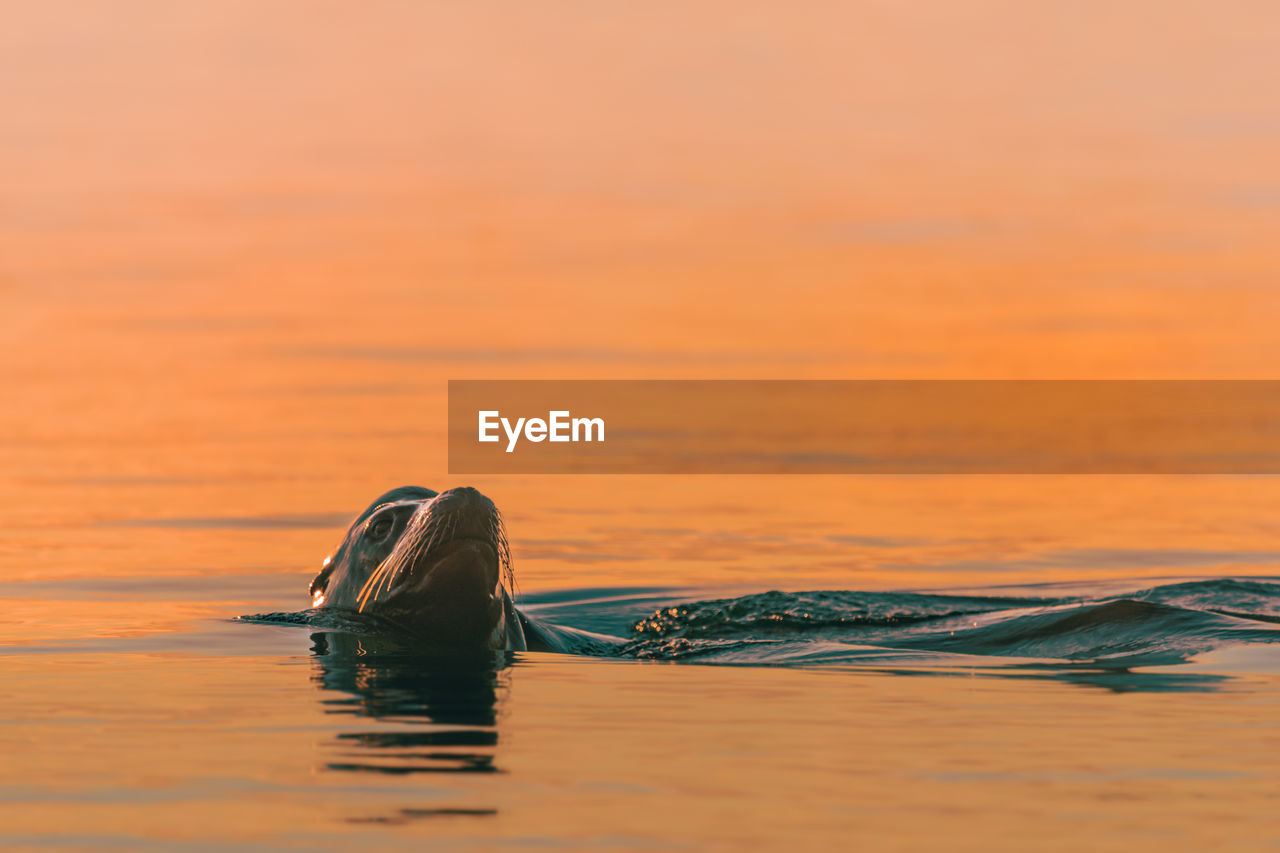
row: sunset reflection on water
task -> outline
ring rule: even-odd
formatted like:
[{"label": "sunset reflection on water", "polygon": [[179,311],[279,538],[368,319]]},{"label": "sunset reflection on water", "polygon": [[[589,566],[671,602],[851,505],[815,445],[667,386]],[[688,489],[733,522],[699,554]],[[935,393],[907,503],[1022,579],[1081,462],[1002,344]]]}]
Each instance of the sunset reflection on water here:
[{"label": "sunset reflection on water", "polygon": [[[0,788],[0,845],[61,847],[417,845],[425,838],[475,845],[835,845],[1178,847],[1276,841],[1275,650],[1224,652],[1167,673],[1035,678],[622,663],[535,655],[477,681],[482,719],[441,720],[441,683],[394,662],[334,660],[314,648],[308,631],[226,623],[243,612],[305,608],[307,583],[366,502],[396,485],[458,486],[446,473],[446,381],[454,379],[1275,379],[1280,352],[1277,18],[1264,3],[1042,7],[1008,2],[748,9],[726,3],[626,6],[213,4],[199,9],[132,0],[106,6],[61,1],[15,10],[0,35],[0,340],[0,482],[6,780]],[[714,596],[774,589],[1144,589],[1159,579],[1280,575],[1274,477],[719,477],[489,476],[466,478],[503,508],[521,591],[692,587]],[[361,774],[342,769],[434,753],[486,756],[494,773]],[[446,745],[374,735],[478,731]]]}]

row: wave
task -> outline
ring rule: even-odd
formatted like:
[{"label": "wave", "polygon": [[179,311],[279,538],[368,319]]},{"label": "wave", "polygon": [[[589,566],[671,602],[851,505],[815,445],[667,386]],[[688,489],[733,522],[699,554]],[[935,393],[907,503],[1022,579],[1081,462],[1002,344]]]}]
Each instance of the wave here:
[{"label": "wave", "polygon": [[636,658],[767,664],[924,662],[946,665],[981,662],[1050,661],[1128,666],[1180,663],[1227,644],[1280,643],[1280,582],[1220,579],[1164,585],[1117,596],[1063,598],[823,591],[793,593],[776,591],[740,597],[681,603],[658,609],[631,625],[631,640],[622,653]]},{"label": "wave", "polygon": [[[845,591],[771,592],[691,601],[689,591],[647,588],[574,590],[527,597],[520,604],[530,624],[556,640],[552,647],[581,655],[762,665],[842,665],[917,668],[921,667],[1098,666],[1114,671],[1128,667],[1179,664],[1225,646],[1280,643],[1280,579],[1220,579],[1174,583],[1119,593],[1078,594],[1079,587],[1059,587],[1077,594],[1066,596],[1045,595],[1053,586],[1003,590],[1001,595]],[[244,621],[296,625],[360,636],[362,648],[375,649],[382,640],[395,640],[397,626],[366,614],[315,610],[239,617]],[[1280,646],[1266,653],[1265,669],[1280,672]]]},{"label": "wave", "polygon": [[1029,604],[1053,604],[1056,599],[1022,599],[919,594],[828,591],[793,593],[772,591],[742,597],[682,604],[659,610],[631,626],[634,634],[658,637],[721,636],[750,632],[770,634],[827,629],[903,626],[953,617],[998,611]]}]

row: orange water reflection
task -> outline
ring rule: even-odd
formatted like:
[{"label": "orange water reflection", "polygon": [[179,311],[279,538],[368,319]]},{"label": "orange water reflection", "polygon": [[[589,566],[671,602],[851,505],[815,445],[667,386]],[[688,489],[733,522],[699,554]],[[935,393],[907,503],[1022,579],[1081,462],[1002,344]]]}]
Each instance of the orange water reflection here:
[{"label": "orange water reflection", "polygon": [[[859,3],[801,8],[721,2],[617,4],[180,4],[55,0],[9,10],[0,37],[0,487],[1,643],[42,652],[4,655],[0,844],[174,848],[185,842],[381,846],[395,833],[469,843],[831,847],[859,839],[867,846],[1190,848],[1274,838],[1276,681],[1268,675],[1214,682],[1213,692],[1113,692],[1047,680],[626,664],[537,657],[506,674],[512,688],[496,707],[495,772],[413,786],[404,779],[336,771],[361,744],[341,737],[434,722],[357,718],[288,629],[237,625],[177,634],[254,608],[306,606],[306,583],[354,513],[394,485],[447,486],[445,381],[452,378],[1276,378],[1280,360],[1279,18],[1269,4]],[[1280,484],[1268,477],[553,477],[474,477],[506,514],[520,587],[942,588],[1047,582],[1141,585],[1156,577],[1280,574]],[[384,826],[415,811],[443,816]]]},{"label": "orange water reflection", "polygon": [[[704,4],[673,10],[385,8],[299,17],[284,6],[232,4],[196,16],[139,1],[109,14],[55,4],[25,9],[0,38],[0,61],[18,83],[0,93],[11,136],[1,155],[7,203],[0,225],[1,364],[0,501],[7,515],[0,564],[11,579],[183,571],[304,569],[328,549],[337,530],[227,531],[99,527],[121,519],[355,512],[369,497],[404,481],[444,486],[444,380],[448,378],[1274,377],[1277,364],[1276,209],[1274,17],[1140,4],[1073,17],[1002,1],[921,13],[864,5],[804,14]],[[611,582],[786,584],[803,576],[834,584],[972,583],[1065,573],[1180,571],[1153,555],[1130,565],[1044,565],[1043,554],[1070,548],[1236,550],[1261,556],[1221,563],[1204,556],[1193,571],[1274,571],[1275,487],[1259,480],[668,481],[479,478],[511,517],[525,585]],[[897,549],[829,545],[840,536],[912,539]],[[797,541],[734,548],[741,537],[780,534]]]}]

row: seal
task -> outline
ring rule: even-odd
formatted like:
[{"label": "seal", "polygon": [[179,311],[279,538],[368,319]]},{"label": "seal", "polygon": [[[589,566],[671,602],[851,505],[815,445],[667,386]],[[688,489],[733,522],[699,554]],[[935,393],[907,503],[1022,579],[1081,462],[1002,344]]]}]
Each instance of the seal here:
[{"label": "seal", "polygon": [[433,650],[442,649],[532,650],[587,654],[610,653],[622,640],[537,621],[518,610],[513,602],[514,578],[510,549],[502,516],[493,502],[471,486],[439,492],[418,486],[404,486],[382,494],[354,519],[338,548],[326,560],[310,586],[314,612],[335,611],[361,618],[371,617]]},{"label": "seal", "polygon": [[315,609],[336,609],[376,616],[421,638],[432,647],[470,647],[494,649],[524,649],[528,647],[507,588],[513,585],[510,554],[501,516],[493,502],[472,487],[454,488],[442,493],[416,486],[404,486],[381,495],[353,521],[340,545],[325,561],[309,588]]}]

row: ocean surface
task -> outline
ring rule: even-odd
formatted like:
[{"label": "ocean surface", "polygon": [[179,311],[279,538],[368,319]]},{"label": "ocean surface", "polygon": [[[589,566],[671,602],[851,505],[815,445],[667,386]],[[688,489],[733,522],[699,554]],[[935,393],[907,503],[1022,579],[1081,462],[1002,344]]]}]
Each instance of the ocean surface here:
[{"label": "ocean surface", "polygon": [[432,654],[352,620],[320,625],[243,623],[223,595],[270,604],[296,600],[276,577],[232,577],[197,580],[10,585],[8,610],[47,622],[58,618],[57,602],[190,608],[191,616],[162,630],[111,636],[66,635],[0,650],[6,696],[0,735],[8,773],[0,794],[0,844],[17,849],[307,850],[511,847],[677,849],[843,845],[851,834],[870,846],[1164,847],[1266,848],[1279,842],[1280,578],[1186,580],[1148,585],[1112,581],[1089,592],[1076,585],[918,592],[774,591],[713,597],[709,590],[598,587],[527,594],[520,604],[535,619],[624,640],[614,650],[592,654],[504,653],[463,657]]},{"label": "ocean surface", "polygon": [[[0,34],[0,849],[132,851],[422,849],[1274,850],[1280,843],[1280,478],[1261,476],[451,476],[447,461],[447,381],[459,379],[1274,379],[1280,376],[1280,109],[1280,18],[1270,3],[1029,4],[1012,0],[796,7],[701,0],[676,4],[218,2],[52,0],[9,10]],[[243,616],[304,610],[307,584],[372,497],[405,484],[478,487],[507,519],[519,603],[535,618],[616,638],[605,655],[518,654],[493,660],[440,660],[359,629],[240,621]]]}]

